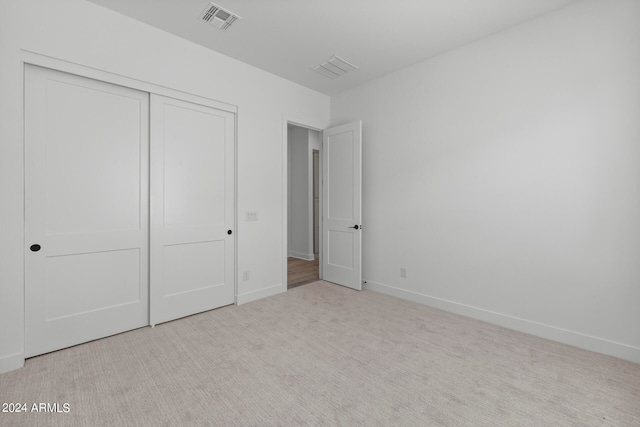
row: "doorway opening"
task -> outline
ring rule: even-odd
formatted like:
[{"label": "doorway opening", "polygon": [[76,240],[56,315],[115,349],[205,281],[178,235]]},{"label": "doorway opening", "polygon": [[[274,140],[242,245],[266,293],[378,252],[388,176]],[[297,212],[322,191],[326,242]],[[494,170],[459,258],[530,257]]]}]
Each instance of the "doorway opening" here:
[{"label": "doorway opening", "polygon": [[287,249],[287,290],[309,283],[320,280],[320,239],[321,235],[320,204],[320,169],[321,165],[320,154],[322,142],[321,135],[319,131],[287,123]]}]

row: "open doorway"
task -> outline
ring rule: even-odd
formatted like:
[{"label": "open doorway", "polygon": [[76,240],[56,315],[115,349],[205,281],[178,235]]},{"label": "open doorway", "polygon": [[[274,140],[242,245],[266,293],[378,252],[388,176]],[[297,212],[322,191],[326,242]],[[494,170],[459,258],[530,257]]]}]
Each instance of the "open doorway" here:
[{"label": "open doorway", "polygon": [[320,247],[320,174],[320,165],[321,135],[319,131],[294,125],[287,124],[287,166],[288,170],[287,195],[287,289],[291,289],[320,279],[319,263]]}]

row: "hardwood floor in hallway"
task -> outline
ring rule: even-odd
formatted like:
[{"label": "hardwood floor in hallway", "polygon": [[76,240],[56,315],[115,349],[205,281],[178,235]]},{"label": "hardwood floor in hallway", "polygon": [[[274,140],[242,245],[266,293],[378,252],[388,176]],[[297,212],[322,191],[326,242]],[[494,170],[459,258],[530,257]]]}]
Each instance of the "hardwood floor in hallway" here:
[{"label": "hardwood floor in hallway", "polygon": [[288,289],[290,289],[319,280],[319,259],[309,261],[291,257],[288,257]]}]

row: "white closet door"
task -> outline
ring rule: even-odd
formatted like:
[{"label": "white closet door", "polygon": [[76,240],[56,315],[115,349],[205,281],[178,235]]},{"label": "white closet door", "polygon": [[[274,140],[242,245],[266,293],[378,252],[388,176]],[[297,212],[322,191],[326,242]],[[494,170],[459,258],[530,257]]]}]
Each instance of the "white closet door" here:
[{"label": "white closet door", "polygon": [[143,326],[148,324],[148,94],[114,85],[33,66],[26,66],[25,73],[25,340],[25,356],[33,356]]},{"label": "white closet door", "polygon": [[234,205],[235,115],[229,112],[161,96],[151,95],[151,236],[150,240],[151,310],[150,321],[153,325],[233,303],[235,291],[234,274],[235,233],[234,225],[235,209]]}]

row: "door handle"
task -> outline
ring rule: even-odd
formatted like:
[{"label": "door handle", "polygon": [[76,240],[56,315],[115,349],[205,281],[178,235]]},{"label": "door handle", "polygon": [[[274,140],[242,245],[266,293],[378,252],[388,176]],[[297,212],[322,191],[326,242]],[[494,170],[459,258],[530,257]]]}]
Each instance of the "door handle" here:
[{"label": "door handle", "polygon": [[42,247],[38,244],[34,244],[30,246],[30,250],[34,252],[36,252],[40,250],[41,248]]},{"label": "door handle", "polygon": [[354,225],[356,226],[351,226],[347,228],[352,228],[356,230],[357,230],[361,227],[358,225]]}]

